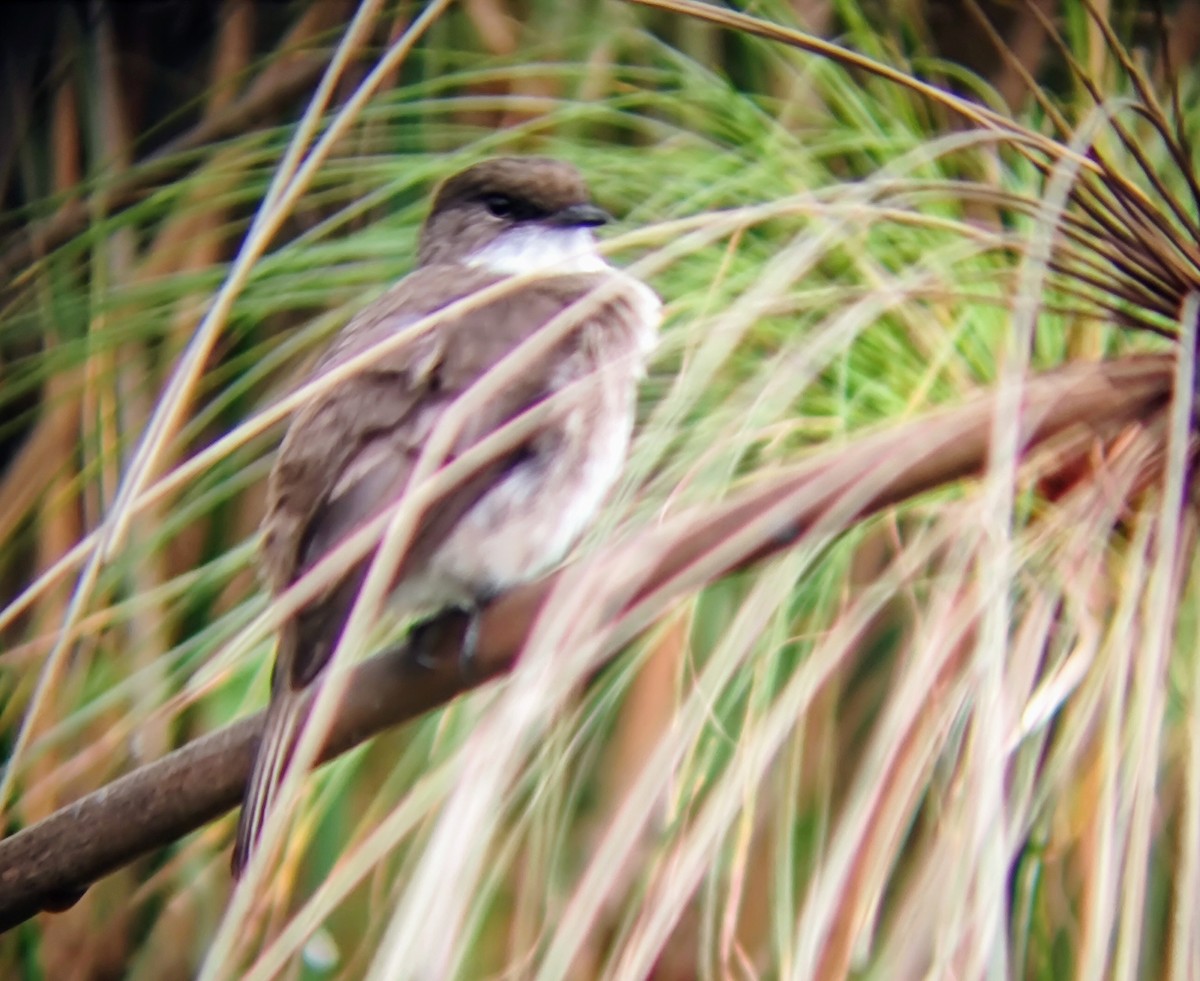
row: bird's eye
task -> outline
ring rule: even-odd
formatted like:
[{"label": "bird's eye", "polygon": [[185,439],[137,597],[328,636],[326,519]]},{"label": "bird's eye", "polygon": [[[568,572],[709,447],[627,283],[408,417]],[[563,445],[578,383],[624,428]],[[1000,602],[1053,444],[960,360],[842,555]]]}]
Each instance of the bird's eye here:
[{"label": "bird's eye", "polygon": [[532,202],[520,197],[515,197],[502,193],[493,192],[483,195],[480,199],[491,215],[502,220],[514,222],[535,221],[547,217],[547,212]]},{"label": "bird's eye", "polygon": [[483,198],[483,202],[490,214],[497,218],[508,219],[516,217],[517,207],[513,199],[503,194],[489,194]]}]

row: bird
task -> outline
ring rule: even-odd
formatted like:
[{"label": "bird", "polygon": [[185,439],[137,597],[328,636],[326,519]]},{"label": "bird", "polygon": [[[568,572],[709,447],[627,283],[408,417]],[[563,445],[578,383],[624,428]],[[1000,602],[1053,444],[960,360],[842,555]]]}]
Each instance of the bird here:
[{"label": "bird", "polygon": [[[475,293],[520,275],[524,280],[392,348],[299,409],[284,435],[269,478],[260,559],[267,585],[276,596],[289,588],[343,540],[401,499],[425,441],[449,407],[499,360],[573,304],[598,291],[560,339],[511,385],[489,398],[458,432],[450,456],[459,456],[503,424],[559,393],[546,421],[517,447],[483,467],[425,510],[389,588],[388,607],[399,616],[431,615],[454,608],[472,613],[497,594],[542,575],[560,563],[589,526],[624,468],[635,422],[637,390],[662,322],[662,300],[647,284],[604,260],[593,232],[611,218],[593,202],[584,178],[571,163],[533,156],[489,158],[447,178],[436,190],[419,235],[414,269],[346,323],[310,373],[318,378],[424,318]],[[231,863],[235,879],[245,870],[262,832],[303,720],[304,695],[320,682],[365,578],[373,552],[280,626],[266,720],[244,796]]]}]

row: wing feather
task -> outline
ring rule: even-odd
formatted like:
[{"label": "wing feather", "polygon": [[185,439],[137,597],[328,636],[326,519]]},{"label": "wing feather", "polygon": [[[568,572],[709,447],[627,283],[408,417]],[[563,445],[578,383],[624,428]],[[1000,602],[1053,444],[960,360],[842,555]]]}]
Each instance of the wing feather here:
[{"label": "wing feather", "polygon": [[[447,407],[506,354],[610,274],[554,276],[451,320],[383,357],[298,414],[284,439],[270,480],[262,562],[274,592],[285,590],[349,534],[402,496],[421,446]],[[235,875],[245,867],[262,829],[296,739],[304,689],[319,676],[343,630],[370,560],[370,555],[285,626],[281,634],[267,724],[247,790],[234,853]],[[314,370],[318,374],[342,363],[436,310],[497,280],[495,275],[459,267],[428,267],[418,270],[348,324]],[[453,449],[458,454],[562,385],[563,350],[581,346],[577,329],[548,357],[478,411]],[[526,451],[524,447],[482,469],[440,501],[425,517],[400,572],[419,567],[461,518]],[[587,323],[604,322],[629,334],[629,355],[640,354],[645,341],[636,335],[642,326],[645,286],[630,279],[632,292],[616,296]]]}]

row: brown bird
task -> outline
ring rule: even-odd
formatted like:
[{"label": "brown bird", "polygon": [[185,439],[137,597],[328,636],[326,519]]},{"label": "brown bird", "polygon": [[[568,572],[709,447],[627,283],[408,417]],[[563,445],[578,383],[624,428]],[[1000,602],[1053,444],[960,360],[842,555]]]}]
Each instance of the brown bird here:
[{"label": "brown bird", "polygon": [[[570,387],[546,424],[520,447],[485,467],[426,511],[392,584],[390,604],[399,614],[432,613],[456,606],[470,611],[499,592],[544,573],[562,559],[591,521],[624,466],[634,420],[636,388],[662,316],[659,298],[646,285],[608,264],[598,252],[592,229],[609,218],[593,204],[580,173],[565,163],[543,158],[498,158],[475,165],[441,184],[420,234],[417,268],[349,322],[313,370],[318,376],[449,304],[516,274],[537,273],[538,277],[441,324],[378,359],[300,411],[287,431],[269,481],[262,562],[273,593],[284,591],[350,534],[399,500],[427,438],[446,409],[503,357],[565,309],[602,286],[605,302],[576,321],[560,343],[470,419],[453,446],[454,457],[524,411]],[[303,694],[318,681],[342,633],[372,557],[364,561],[281,627],[267,720],[244,799],[232,864],[235,876],[245,868],[260,834],[299,731]]]}]

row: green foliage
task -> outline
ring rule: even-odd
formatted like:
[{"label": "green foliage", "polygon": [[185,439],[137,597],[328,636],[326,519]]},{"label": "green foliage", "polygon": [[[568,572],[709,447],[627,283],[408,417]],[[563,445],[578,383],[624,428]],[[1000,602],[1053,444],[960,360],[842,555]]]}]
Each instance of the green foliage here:
[{"label": "green foliage", "polygon": [[[292,140],[304,101],[259,125],[155,162],[171,178],[142,181],[148,148],[287,61],[278,37],[162,119],[113,112],[131,93],[105,60],[115,39],[63,33],[70,57],[14,158],[27,190],[3,219],[39,230],[72,201],[87,205],[87,221],[70,235],[35,243],[0,306],[0,437],[9,463],[0,487],[5,597],[0,703],[6,753],[18,749],[4,806],[10,829],[261,703],[271,647],[254,567],[255,531],[278,421],[257,425],[346,318],[408,270],[428,191],[441,176],[489,153],[541,153],[577,162],[603,205],[623,218],[610,241],[616,261],[646,275],[668,303],[665,336],[642,392],[641,425],[626,477],[582,551],[638,532],[807,455],[973,395],[1012,365],[1022,269],[1045,272],[1030,354],[1034,368],[1164,346],[1105,317],[1104,293],[1037,255],[1049,182],[1018,137],[1051,131],[1046,107],[1027,106],[1012,134],[960,125],[950,105],[829,59],[671,15],[609,3],[539,4],[522,23],[487,18],[500,2],[453,7],[353,119],[239,283],[179,420],[158,448],[149,492],[73,621],[66,606],[82,560],[62,556],[101,527],[206,311],[230,281]],[[447,954],[453,976],[648,977],[811,976],[817,965],[883,979],[894,965],[939,975],[981,967],[1033,979],[1105,973],[1118,961],[1149,977],[1187,959],[1171,920],[1200,897],[1177,876],[1195,796],[1195,678],[1184,649],[1161,678],[1137,676],[1167,699],[1158,780],[1132,777],[1138,721],[1123,693],[1149,629],[1145,585],[1166,566],[1153,547],[1158,485],[1105,510],[1105,473],[1074,497],[1055,498],[1023,479],[1008,510],[994,507],[1005,473],[905,502],[869,523],[830,519],[782,557],[667,605],[603,672],[564,654],[564,690],[521,692],[521,673],[373,742],[313,775],[278,866],[244,916],[227,912],[229,818],[103,883],[70,913],[40,919],[0,940],[0,975],[54,977],[70,944],[128,976],[366,978],[415,935]],[[923,26],[844,1],[834,9],[848,46],[1002,104],[983,79],[926,50]],[[1131,129],[1169,200],[1188,200],[1185,174],[1146,120],[1129,119]],[[383,17],[316,132],[345,122],[352,85],[389,49]],[[1113,833],[1157,793],[1170,818],[1139,853]],[[1139,860],[1149,876],[1143,907],[1123,912],[1107,894]],[[72,117],[86,166],[55,184],[49,174]],[[1180,605],[1167,641],[1194,635],[1190,568],[1171,582]],[[346,27],[334,25],[303,42],[327,64]],[[1092,22],[1071,7],[1066,42],[1083,57]],[[1073,119],[1087,119],[1087,93],[1071,89],[1058,101]],[[1116,70],[1101,80],[1113,99],[1137,94]],[[1120,164],[1129,153],[1109,127],[1097,143]],[[438,892],[437,845],[459,841]],[[50,662],[59,680],[34,700],[34,678]],[[615,654],[623,644],[601,630],[592,657]],[[479,777],[482,814],[471,811],[470,777]],[[778,2],[761,9],[783,23],[791,8]],[[420,926],[426,909],[457,915]],[[240,29],[219,21],[213,44]],[[1005,613],[997,642],[987,618]]]}]

